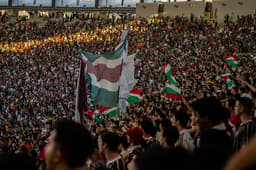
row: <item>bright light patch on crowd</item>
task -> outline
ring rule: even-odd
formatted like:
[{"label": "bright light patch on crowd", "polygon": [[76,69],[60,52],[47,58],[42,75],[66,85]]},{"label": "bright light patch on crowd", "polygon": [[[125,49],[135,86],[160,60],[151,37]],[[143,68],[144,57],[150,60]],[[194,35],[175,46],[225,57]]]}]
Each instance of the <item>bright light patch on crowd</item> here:
[{"label": "bright light patch on crowd", "polygon": [[[22,53],[33,48],[37,48],[38,47],[43,46],[49,43],[68,43],[81,42],[88,43],[96,40],[97,41],[111,41],[113,40],[111,36],[112,33],[119,33],[124,30],[125,27],[126,29],[126,24],[120,24],[115,27],[112,27],[112,26],[94,30],[82,32],[84,31],[82,31],[68,35],[69,36],[65,35],[59,34],[53,37],[49,37],[43,40],[33,40],[18,42],[13,43],[9,44],[7,40],[4,44],[0,45],[0,50],[3,52]],[[130,25],[130,31],[143,32],[147,31],[147,27],[142,27],[137,24],[139,24],[145,21],[135,20],[128,23],[129,27]],[[150,23],[159,23],[164,21],[161,19],[156,19],[150,18],[145,22]],[[104,40],[103,38],[103,34],[105,38]]]}]

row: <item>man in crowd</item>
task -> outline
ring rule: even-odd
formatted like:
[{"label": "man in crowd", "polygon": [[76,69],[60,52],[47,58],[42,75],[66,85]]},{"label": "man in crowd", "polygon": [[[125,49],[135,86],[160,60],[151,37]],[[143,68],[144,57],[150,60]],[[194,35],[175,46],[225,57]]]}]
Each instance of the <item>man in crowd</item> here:
[{"label": "man in crowd", "polygon": [[194,161],[195,169],[202,169],[221,170],[225,163],[233,153],[232,142],[232,138],[230,134],[231,132],[227,128],[225,122],[226,121],[225,117],[228,113],[228,109],[223,106],[215,97],[207,97],[197,100],[194,104],[194,109],[197,116],[199,126],[200,130],[199,143],[199,147],[195,150],[194,155]]},{"label": "man in crowd", "polygon": [[242,122],[238,130],[235,134],[234,143],[234,149],[235,151],[239,151],[243,146],[247,144],[250,140],[256,133],[256,124],[253,120],[252,113],[253,104],[251,99],[247,97],[241,97],[236,101],[235,108],[235,114],[239,116]]},{"label": "man in crowd", "polygon": [[147,145],[146,147],[151,147],[153,145],[159,144],[157,143],[159,142],[155,139],[156,131],[155,127],[151,119],[149,118],[144,118],[140,124],[140,125],[144,132],[143,136],[146,142],[146,146]]},{"label": "man in crowd", "polygon": [[85,163],[88,157],[93,151],[93,144],[91,135],[85,127],[79,124],[72,121],[64,120],[56,122],[55,127],[50,136],[45,150],[46,164],[47,170],[70,170],[82,168],[85,168]]},{"label": "man in crowd", "polygon": [[201,132],[200,141],[200,147],[202,147],[202,145],[209,146],[209,145],[218,146],[218,147],[226,150],[232,153],[232,130],[230,131],[226,126],[225,121],[225,116],[229,113],[227,108],[226,108],[214,97],[206,97],[208,98],[199,99],[194,105],[195,112],[197,113],[198,119],[199,128]]},{"label": "man in crowd", "polygon": [[177,111],[172,119],[173,126],[174,126],[178,129],[179,133],[179,137],[177,143],[174,145],[179,146],[180,146],[184,148],[189,151],[193,151],[194,149],[194,145],[193,140],[190,134],[188,129],[187,128],[188,123],[189,119],[189,117],[187,113],[185,111],[181,110],[182,111]]},{"label": "man in crowd", "polygon": [[114,170],[126,170],[125,162],[119,152],[118,149],[120,142],[120,138],[117,133],[107,131],[103,131],[101,135],[100,135],[98,139],[98,143],[100,151],[102,151],[105,157],[106,161],[106,167],[111,169]]},{"label": "man in crowd", "polygon": [[172,149],[175,148],[175,145],[177,141],[179,138],[179,132],[177,128],[173,126],[172,127],[165,129],[164,129],[162,137],[161,145],[166,148],[168,149]]}]

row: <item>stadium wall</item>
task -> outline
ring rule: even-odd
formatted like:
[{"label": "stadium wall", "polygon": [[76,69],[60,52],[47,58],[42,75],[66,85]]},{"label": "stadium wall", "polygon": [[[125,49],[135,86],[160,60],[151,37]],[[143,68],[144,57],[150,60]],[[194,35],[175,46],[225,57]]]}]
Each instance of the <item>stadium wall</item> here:
[{"label": "stadium wall", "polygon": [[234,20],[236,20],[237,16],[239,15],[239,16],[251,14],[255,14],[256,12],[256,0],[222,0],[220,1],[213,1],[213,17],[215,20],[216,18],[218,22],[221,23],[224,21],[224,17],[228,14],[229,15],[229,19]]},{"label": "stadium wall", "polygon": [[164,11],[163,16],[168,16],[172,17],[179,16],[190,17],[192,13],[195,17],[201,18],[200,17],[200,16],[204,16],[205,7],[205,3],[203,2],[177,2],[175,3],[164,3]]},{"label": "stadium wall", "polygon": [[[162,13],[158,13],[158,9],[159,3],[147,3],[137,4],[136,11],[137,18],[138,17],[147,17],[156,16],[160,15],[173,17],[178,16],[190,17],[192,13],[195,17],[201,18],[199,17],[204,16],[205,16],[206,2],[199,1],[194,1],[190,2],[179,2],[163,3],[164,5],[164,9]],[[256,14],[256,0],[214,0],[216,1],[212,1],[212,6],[211,19],[217,20],[219,23],[223,23],[224,19],[227,14],[229,15],[230,20],[236,20],[237,16],[252,14],[252,15]]]},{"label": "stadium wall", "polygon": [[156,3],[140,3],[136,4],[136,17],[138,18],[140,17],[145,18],[149,17],[158,16],[158,4]]}]

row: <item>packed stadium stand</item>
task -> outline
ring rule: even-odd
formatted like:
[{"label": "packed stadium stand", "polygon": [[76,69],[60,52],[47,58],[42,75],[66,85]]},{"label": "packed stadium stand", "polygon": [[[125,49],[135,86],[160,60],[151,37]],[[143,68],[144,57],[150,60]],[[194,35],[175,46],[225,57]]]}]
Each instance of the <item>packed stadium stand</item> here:
[{"label": "packed stadium stand", "polygon": [[256,8],[256,0],[164,0],[160,1],[144,0],[0,0],[0,169],[7,170],[21,169],[28,170],[181,170],[256,170]]}]

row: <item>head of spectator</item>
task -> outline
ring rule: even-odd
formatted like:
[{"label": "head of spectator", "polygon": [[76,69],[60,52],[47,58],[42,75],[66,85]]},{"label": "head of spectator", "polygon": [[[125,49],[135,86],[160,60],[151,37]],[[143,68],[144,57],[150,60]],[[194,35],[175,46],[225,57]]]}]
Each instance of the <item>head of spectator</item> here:
[{"label": "head of spectator", "polygon": [[124,161],[119,152],[118,147],[120,143],[120,138],[117,133],[108,131],[103,131],[100,135],[98,139],[99,148],[102,148],[102,153],[103,151],[106,161],[106,167],[109,168],[114,169],[125,168],[125,164]]},{"label": "head of spectator", "polygon": [[144,118],[140,123],[140,125],[144,132],[143,136],[146,141],[146,145],[148,146],[152,146],[150,145],[155,144],[155,138],[154,140],[156,133],[156,129],[154,125],[152,120],[148,118]]},{"label": "head of spectator", "polygon": [[173,126],[170,127],[165,129],[164,128],[162,140],[161,143],[161,145],[166,148],[173,148],[175,147],[175,143],[176,143],[179,137],[179,133],[177,128]]},{"label": "head of spectator", "polygon": [[190,118],[191,122],[190,124],[191,128],[191,131],[192,133],[198,130],[198,126],[197,117],[194,111],[193,110]]},{"label": "head of spectator", "polygon": [[46,163],[47,169],[51,170],[55,170],[62,169],[60,170],[69,169],[74,169],[79,168],[84,166],[88,156],[93,152],[93,144],[91,135],[87,129],[83,126],[73,121],[65,120],[56,122],[55,127],[50,136],[47,144],[45,150]]},{"label": "head of spectator", "polygon": [[217,125],[221,123],[226,119],[228,111],[227,110],[220,102],[219,100],[214,97],[207,97],[197,100],[194,104],[194,109],[196,114],[198,118],[197,118],[200,130],[207,130],[212,128]]},{"label": "head of spectator", "polygon": [[99,151],[97,139],[96,137],[93,137],[94,151],[89,158],[90,158],[87,163],[89,162],[93,162],[91,163],[96,162],[104,162],[104,157],[100,151]]},{"label": "head of spectator", "polygon": [[160,131],[163,132],[164,132],[164,130],[172,127],[172,124],[170,120],[165,118],[160,121],[160,126],[159,124],[160,128]]},{"label": "head of spectator", "polygon": [[142,145],[143,143],[143,131],[142,129],[138,127],[136,127],[129,129],[127,132],[128,139],[128,143],[132,146],[138,145]]},{"label": "head of spectator", "polygon": [[100,151],[104,153],[105,156],[108,160],[108,157],[114,154],[114,155],[118,154],[118,147],[120,143],[120,138],[117,133],[112,132],[108,131],[105,131],[101,132],[101,133],[98,138],[98,144]]},{"label": "head of spectator", "polygon": [[119,147],[122,152],[124,151],[124,152],[128,149],[129,145],[128,140],[126,135],[122,135],[120,138],[120,143]]},{"label": "head of spectator", "polygon": [[189,120],[189,116],[188,115],[184,110],[180,110],[180,111],[175,112],[174,117],[172,119],[172,125],[176,127],[177,127],[178,131],[182,131],[183,129],[187,129],[188,124]]},{"label": "head of spectator", "polygon": [[238,92],[238,88],[237,87],[233,87],[231,90],[231,94],[236,97],[237,96],[239,96]]},{"label": "head of spectator", "polygon": [[241,97],[236,100],[235,107],[235,114],[239,116],[240,116],[241,121],[244,122],[252,119],[252,112],[253,104],[251,99],[247,97]]},{"label": "head of spectator", "polygon": [[189,151],[193,151],[194,149],[194,142],[190,133],[188,129],[187,128],[189,119],[189,115],[183,110],[178,110],[180,111],[175,112],[173,117],[172,119],[173,127],[174,125],[177,129],[179,133],[179,137],[177,143],[176,142],[175,146],[180,146],[184,148]]},{"label": "head of spectator", "polygon": [[227,106],[231,113],[233,113],[234,107],[235,107],[236,99],[234,97],[230,97],[232,98],[229,98],[227,102]]},{"label": "head of spectator", "polygon": [[234,125],[236,129],[236,131],[239,127],[241,123],[240,116],[235,114],[234,108],[235,109],[236,100],[233,96],[232,98],[229,98],[227,102],[227,106],[231,114],[230,118],[229,119],[230,123]]},{"label": "head of spectator", "polygon": [[154,146],[146,150],[137,156],[135,160],[135,166],[137,170],[145,170],[162,169],[169,169],[169,154],[167,150],[159,146]]}]

